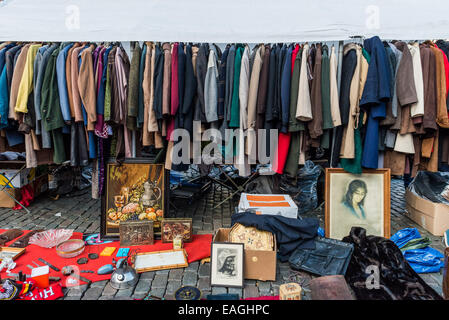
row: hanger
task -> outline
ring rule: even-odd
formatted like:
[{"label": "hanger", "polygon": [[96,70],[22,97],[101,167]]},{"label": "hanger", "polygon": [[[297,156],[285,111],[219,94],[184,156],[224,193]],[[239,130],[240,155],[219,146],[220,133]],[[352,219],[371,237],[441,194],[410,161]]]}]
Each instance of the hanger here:
[{"label": "hanger", "polygon": [[360,45],[362,48],[363,46],[363,45],[365,38],[363,35],[354,35],[356,36],[351,36],[348,38],[352,39],[353,43]]}]

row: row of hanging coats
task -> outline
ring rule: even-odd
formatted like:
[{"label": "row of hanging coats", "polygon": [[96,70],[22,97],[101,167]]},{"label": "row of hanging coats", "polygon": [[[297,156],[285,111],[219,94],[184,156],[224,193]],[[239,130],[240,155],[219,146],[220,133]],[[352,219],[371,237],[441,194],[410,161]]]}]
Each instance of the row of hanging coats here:
[{"label": "row of hanging coats", "polygon": [[166,150],[166,169],[184,170],[186,166],[171,164],[175,142],[172,134],[175,129],[185,129],[192,140],[196,121],[201,124],[198,134],[210,128],[219,130],[224,138],[226,128],[248,132],[248,137],[238,143],[235,152],[236,166],[242,176],[250,175],[248,156],[261,143],[256,133],[262,129],[278,129],[278,139],[272,168],[276,173],[296,176],[299,165],[321,152],[329,158],[332,166],[340,166],[351,173],[360,173],[363,168],[391,168],[394,175],[415,174],[419,170],[435,171],[449,161],[448,109],[447,96],[449,84],[449,45],[446,41],[405,42],[401,41],[383,42],[377,36],[358,43],[349,43],[344,46],[341,69],[341,79],[337,78],[338,60],[336,48],[322,43],[260,44],[251,47],[245,44],[229,44],[221,48],[215,44],[167,43],[144,42],[133,46],[130,59],[121,43],[25,43],[5,42],[0,44],[0,118],[1,140],[6,149],[21,146],[25,148],[28,168],[36,166],[43,154],[50,154],[54,163],[69,161],[74,166],[84,166],[94,161],[94,193],[97,197],[103,191],[105,163],[109,157],[130,158],[133,154],[132,137],[136,137],[136,155],[140,156],[148,148]]}]

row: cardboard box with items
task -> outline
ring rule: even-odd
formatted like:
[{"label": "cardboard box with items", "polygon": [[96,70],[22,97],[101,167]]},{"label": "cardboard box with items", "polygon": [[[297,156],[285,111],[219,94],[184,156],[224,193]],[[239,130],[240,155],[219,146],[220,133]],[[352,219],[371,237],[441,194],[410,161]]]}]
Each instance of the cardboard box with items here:
[{"label": "cardboard box with items", "polygon": [[[244,251],[244,278],[249,279],[265,281],[275,281],[276,277],[276,250],[277,246],[275,236],[272,235],[272,247],[263,247],[266,245],[261,243],[260,251],[254,246],[249,249],[247,244],[245,244]],[[231,234],[231,228],[221,228],[217,230],[212,242],[232,242],[231,237],[235,242],[246,243],[242,236],[241,240],[237,241]],[[256,229],[258,232],[265,233],[265,231],[260,231]],[[265,237],[263,234],[261,238]]]},{"label": "cardboard box with items", "polygon": [[411,219],[434,235],[438,236],[442,236],[447,229],[449,229],[449,206],[443,203],[435,203],[420,197],[414,193],[407,189],[405,194],[406,202],[406,210],[405,214]]}]

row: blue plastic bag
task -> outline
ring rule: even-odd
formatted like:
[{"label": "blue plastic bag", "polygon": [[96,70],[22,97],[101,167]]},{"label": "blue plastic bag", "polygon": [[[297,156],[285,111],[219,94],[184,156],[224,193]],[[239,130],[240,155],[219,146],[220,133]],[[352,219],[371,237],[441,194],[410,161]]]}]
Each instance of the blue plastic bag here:
[{"label": "blue plastic bag", "polygon": [[404,256],[412,268],[418,273],[432,273],[439,272],[444,266],[444,260],[443,262],[444,255],[437,250],[430,247],[419,249],[414,249],[408,250],[404,252]]},{"label": "blue plastic bag", "polygon": [[390,239],[391,240],[400,248],[401,248],[411,240],[419,238],[421,238],[421,236],[419,232],[416,228],[406,228],[401,230],[400,230],[393,235]]},{"label": "blue plastic bag", "polygon": [[[444,266],[444,260],[443,262],[444,255],[437,250],[428,246],[424,248],[407,250],[403,252],[404,257],[410,265],[415,272],[420,273],[432,273],[439,272]],[[395,233],[390,239],[400,248],[405,246],[409,241],[414,239],[421,238],[419,231],[415,228],[405,228]]]},{"label": "blue plastic bag", "polygon": [[319,227],[317,231],[318,236],[325,237],[325,230],[323,228]]}]

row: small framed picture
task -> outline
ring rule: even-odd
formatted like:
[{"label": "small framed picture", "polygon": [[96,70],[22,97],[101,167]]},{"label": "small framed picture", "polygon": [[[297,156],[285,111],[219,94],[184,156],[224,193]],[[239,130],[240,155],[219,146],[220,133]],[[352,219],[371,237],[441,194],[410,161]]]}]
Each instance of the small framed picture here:
[{"label": "small framed picture", "polygon": [[234,287],[243,287],[244,269],[244,243],[213,242],[211,248],[211,286]]},{"label": "small framed picture", "polygon": [[163,243],[173,242],[173,240],[177,235],[181,235],[183,238],[183,242],[192,242],[192,218],[172,218],[170,219],[163,219],[161,223],[161,231],[162,229],[161,238]]},{"label": "small framed picture", "polygon": [[120,242],[121,247],[141,245],[150,245],[154,244],[153,221],[124,221],[119,224]]}]

